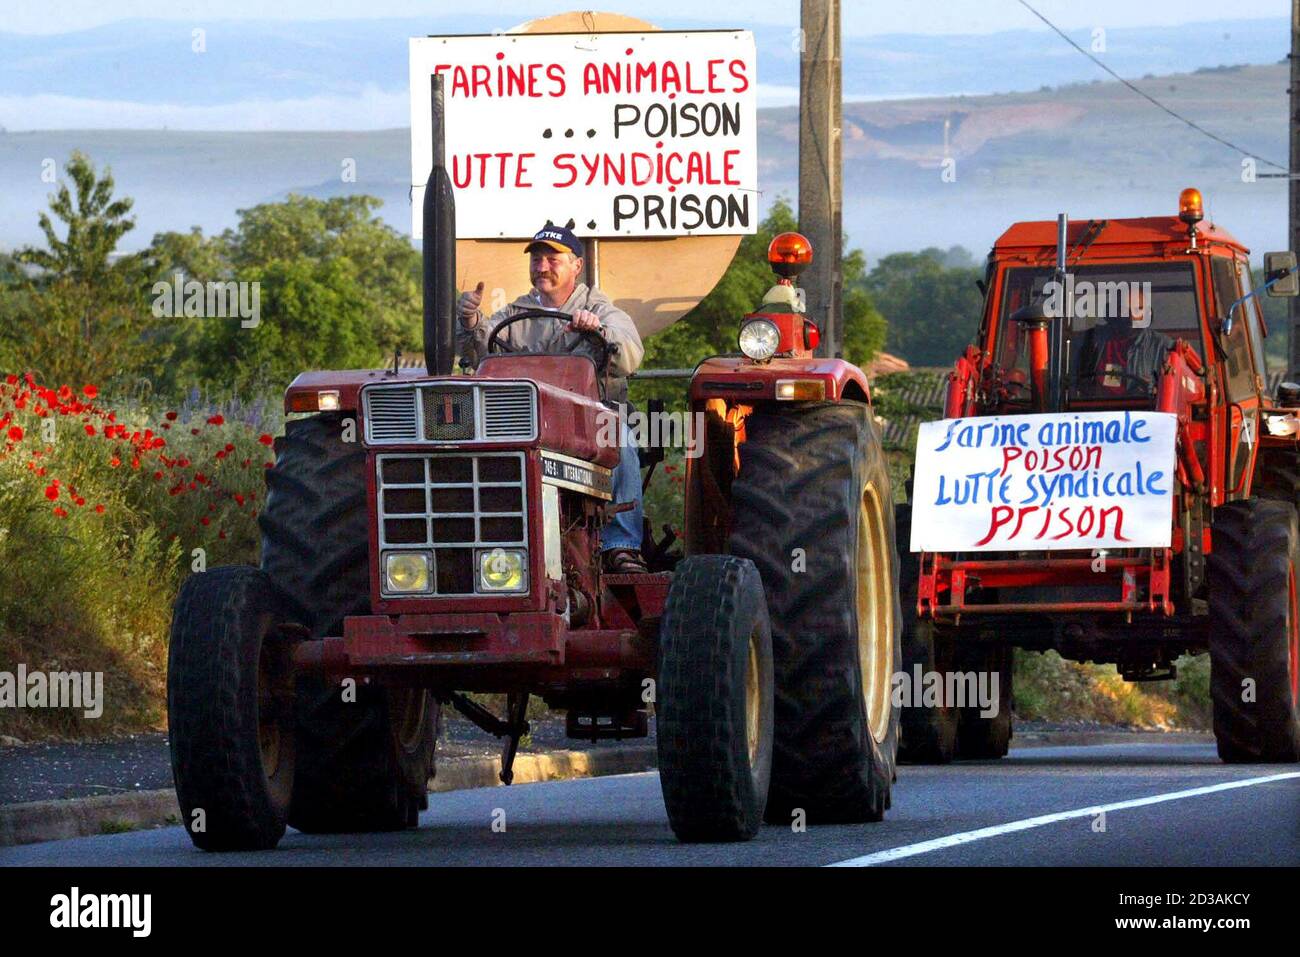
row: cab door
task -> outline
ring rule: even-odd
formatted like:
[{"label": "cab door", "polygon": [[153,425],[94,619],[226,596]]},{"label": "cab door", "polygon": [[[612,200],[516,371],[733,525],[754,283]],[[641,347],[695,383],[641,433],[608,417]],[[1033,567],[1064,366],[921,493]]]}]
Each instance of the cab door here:
[{"label": "cab door", "polygon": [[[1224,501],[1248,496],[1247,480],[1258,444],[1258,434],[1263,355],[1255,356],[1253,347],[1260,341],[1258,302],[1253,298],[1237,306],[1232,315],[1233,325],[1229,335],[1219,337],[1225,355],[1220,367],[1222,371],[1222,387],[1226,396],[1228,430],[1223,440],[1227,455],[1225,488],[1221,489]],[[1232,305],[1250,290],[1248,266],[1231,258],[1216,256],[1211,259],[1211,275],[1218,317],[1226,318]]]}]

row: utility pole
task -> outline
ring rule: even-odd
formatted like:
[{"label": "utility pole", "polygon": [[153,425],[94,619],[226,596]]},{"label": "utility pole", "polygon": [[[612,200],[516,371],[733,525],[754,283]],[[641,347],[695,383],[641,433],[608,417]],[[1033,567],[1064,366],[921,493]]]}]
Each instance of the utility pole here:
[{"label": "utility pole", "polygon": [[[1300,252],[1300,181],[1295,177],[1300,168],[1300,0],[1292,0],[1289,105],[1289,133],[1288,194],[1288,249]],[[1290,321],[1290,357],[1288,379],[1295,382],[1300,374],[1300,297],[1292,297],[1288,300]]]},{"label": "utility pole", "polygon": [[813,262],[801,278],[808,317],[820,327],[822,335],[817,354],[832,357],[843,353],[842,286],[841,81],[840,0],[801,0],[799,143],[799,228],[813,246]]}]

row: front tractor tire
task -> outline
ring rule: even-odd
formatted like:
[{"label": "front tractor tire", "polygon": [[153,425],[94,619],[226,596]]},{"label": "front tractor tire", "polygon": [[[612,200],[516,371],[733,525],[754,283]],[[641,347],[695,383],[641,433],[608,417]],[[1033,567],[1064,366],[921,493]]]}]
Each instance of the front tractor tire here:
[{"label": "front tractor tire", "polygon": [[773,756],[773,677],[771,628],[759,573],[751,562],[730,556],[701,554],[681,561],[675,570],[661,622],[656,701],[658,768],[670,826],[681,841],[692,842],[749,840],[758,832],[767,800]]},{"label": "front tractor tire", "polygon": [[1214,731],[1220,757],[1228,763],[1300,762],[1300,614],[1297,607],[1297,569],[1300,565],[1300,523],[1294,503],[1273,499],[1251,499],[1224,504],[1215,510],[1212,528],[1212,550],[1208,556],[1211,674]]},{"label": "front tractor tire", "polygon": [[893,676],[900,668],[898,569],[890,482],[877,428],[867,406],[854,402],[806,404],[783,409],[755,411],[745,419],[745,441],[739,446],[740,469],[732,485],[730,553],[753,561],[760,572],[771,618],[775,689],[775,749],[766,820],[789,825],[802,810],[808,823],[838,823],[880,820],[889,805],[899,733],[899,712],[892,695]]},{"label": "front tractor tire", "polygon": [[[417,826],[419,810],[427,807],[427,784],[434,771],[434,754],[439,715],[439,703],[424,689],[389,688],[357,682],[347,695],[338,683],[304,675],[297,680],[296,775],[288,824],[304,832],[383,831]],[[341,635],[344,617],[370,612],[366,455],[359,441],[344,442],[345,415],[326,413],[287,423],[284,436],[277,442],[275,466],[267,473],[268,496],[259,520],[262,536],[261,566],[285,600],[288,615],[316,638]]]},{"label": "front tractor tire", "polygon": [[229,565],[194,574],[184,581],[175,603],[170,638],[167,684],[170,758],[183,821],[194,845],[209,852],[272,849],[284,834],[293,786],[295,767],[291,642],[278,634],[283,609],[269,581],[257,568]]}]

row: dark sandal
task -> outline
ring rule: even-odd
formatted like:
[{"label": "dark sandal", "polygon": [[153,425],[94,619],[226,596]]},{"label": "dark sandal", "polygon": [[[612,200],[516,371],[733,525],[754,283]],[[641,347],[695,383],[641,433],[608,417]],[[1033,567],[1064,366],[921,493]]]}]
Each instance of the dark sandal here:
[{"label": "dark sandal", "polygon": [[617,574],[625,574],[648,573],[648,568],[639,550],[623,548],[616,548],[603,552],[603,565],[606,572]]}]

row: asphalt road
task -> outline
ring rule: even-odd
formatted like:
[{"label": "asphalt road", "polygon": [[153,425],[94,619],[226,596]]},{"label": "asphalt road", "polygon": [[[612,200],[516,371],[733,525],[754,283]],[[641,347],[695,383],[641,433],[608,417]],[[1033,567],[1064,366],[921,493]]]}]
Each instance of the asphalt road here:
[{"label": "asphalt road", "polygon": [[[309,836],[290,831],[275,852],[215,856],[195,850],[180,827],[1,849],[0,865],[131,866],[294,865],[824,865],[849,862],[877,866],[920,865],[1300,866],[1300,768],[1293,766],[1224,766],[1208,744],[1130,744],[1020,749],[998,762],[966,762],[943,767],[901,767],[891,810],[880,824],[812,827],[799,834],[784,826],[766,826],[754,841],[737,845],[682,845],[675,841],[667,822],[655,773],[434,794],[417,830],[394,834]],[[1092,808],[1108,807],[1103,821]]]}]

